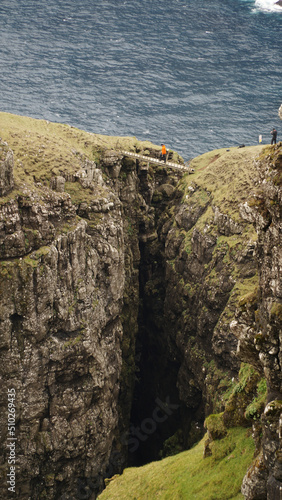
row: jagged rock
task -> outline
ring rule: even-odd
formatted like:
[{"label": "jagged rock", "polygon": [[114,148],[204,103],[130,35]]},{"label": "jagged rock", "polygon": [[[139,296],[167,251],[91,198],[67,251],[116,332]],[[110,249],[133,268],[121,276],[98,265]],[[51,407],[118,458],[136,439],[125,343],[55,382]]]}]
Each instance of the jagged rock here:
[{"label": "jagged rock", "polygon": [[[281,203],[281,184],[277,182],[277,169],[281,168],[280,163],[281,146],[277,145],[274,149],[274,156],[268,156],[257,164],[260,173],[261,183],[260,199],[264,200],[263,203],[255,204],[254,209],[259,215],[254,218],[258,233],[257,256],[259,274],[260,296],[258,301],[252,328],[243,328],[239,334],[240,340],[240,355],[248,357],[254,365],[260,364],[266,377],[268,386],[268,403],[262,416],[263,430],[262,450],[260,462],[261,467],[253,467],[251,477],[248,472],[243,481],[243,493],[247,500],[263,498],[278,499],[282,489],[281,458],[281,403],[282,397],[281,374],[281,323],[282,319],[281,292],[282,259],[281,244]],[[255,496],[252,490],[264,491],[264,496]],[[263,218],[259,217],[263,212]]]},{"label": "jagged rock", "polygon": [[199,218],[205,210],[205,207],[204,207],[200,205],[196,207],[192,206],[190,206],[186,203],[183,203],[179,208],[175,217],[175,220],[178,226],[186,231],[189,231],[195,224]]},{"label": "jagged rock", "polygon": [[241,233],[243,229],[242,225],[239,224],[235,222],[226,214],[221,213],[218,207],[213,207],[214,215],[214,223],[217,225],[219,233],[228,236],[232,234],[239,234]]},{"label": "jagged rock", "polygon": [[244,478],[241,491],[245,498],[249,500],[266,500],[267,496],[266,482],[267,478],[267,470],[264,464],[262,452],[256,459],[248,471]]},{"label": "jagged rock", "polygon": [[8,149],[8,145],[0,139],[0,196],[4,196],[12,190],[14,185],[13,168],[14,167],[13,152]]},{"label": "jagged rock", "polygon": [[[99,225],[93,221],[90,229],[85,220],[77,220],[75,209],[68,193],[56,193],[46,190],[44,195],[26,188],[22,195],[1,206],[1,220],[0,231],[2,255],[8,261],[1,266],[0,277],[1,296],[0,315],[1,363],[2,380],[1,400],[6,402],[8,386],[16,391],[17,433],[17,462],[20,473],[17,477],[17,486],[21,498],[37,498],[46,493],[49,498],[60,498],[60,483],[64,484],[64,493],[76,494],[79,477],[96,484],[97,490],[101,485],[100,475],[107,466],[118,421],[117,406],[121,365],[122,326],[119,316],[122,309],[124,286],[124,242],[120,203],[109,202],[109,196],[99,201],[99,210],[104,214],[96,234],[93,227]],[[7,414],[2,412],[0,427],[7,430]],[[1,484],[6,485],[5,469],[1,467]],[[5,453],[0,466],[7,463]]]},{"label": "jagged rock", "polygon": [[[102,162],[103,167],[107,169],[107,171],[112,178],[117,179],[120,173],[120,171],[122,167],[122,161],[123,155],[117,151],[113,150],[107,150],[109,151],[105,151],[103,155]],[[133,159],[129,159],[128,164],[133,163],[131,164],[136,164],[135,160]]]},{"label": "jagged rock", "polygon": [[51,189],[56,191],[59,192],[64,192],[65,182],[65,178],[61,176],[56,176],[51,179],[50,186]]},{"label": "jagged rock", "polygon": [[208,234],[203,233],[196,229],[194,229],[191,240],[192,246],[192,250],[196,256],[199,263],[203,264],[207,264],[211,260],[214,247],[216,243],[216,238]]},{"label": "jagged rock", "polygon": [[56,227],[63,219],[66,224],[72,221],[75,215],[75,211],[68,194],[57,195],[51,192],[41,197],[27,189],[23,194],[5,204],[0,206],[0,239],[1,247],[0,254],[2,258],[22,257],[28,252],[39,248],[40,246],[47,245],[53,240],[56,232]]}]

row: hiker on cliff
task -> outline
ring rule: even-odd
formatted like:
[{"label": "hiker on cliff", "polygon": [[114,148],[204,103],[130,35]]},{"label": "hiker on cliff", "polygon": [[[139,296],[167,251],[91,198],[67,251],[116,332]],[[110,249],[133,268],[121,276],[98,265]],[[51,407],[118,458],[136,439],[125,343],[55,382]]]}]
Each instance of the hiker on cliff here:
[{"label": "hiker on cliff", "polygon": [[277,130],[273,127],[272,131],[271,132],[272,137],[271,144],[272,146],[272,144],[276,144],[277,134]]},{"label": "hiker on cliff", "polygon": [[160,160],[166,162],[166,156],[167,152],[166,147],[164,144],[161,144],[162,148],[160,158]]}]

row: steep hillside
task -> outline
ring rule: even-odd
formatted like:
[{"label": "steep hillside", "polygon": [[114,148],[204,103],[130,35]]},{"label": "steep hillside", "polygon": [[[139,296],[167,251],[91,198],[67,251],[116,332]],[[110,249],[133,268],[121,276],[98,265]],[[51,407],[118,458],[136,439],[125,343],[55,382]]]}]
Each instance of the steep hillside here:
[{"label": "steep hillside", "polygon": [[213,454],[207,458],[203,459],[204,439],[191,449],[158,462],[153,462],[142,467],[126,469],[122,475],[112,478],[103,493],[99,496],[99,500],[150,500],[154,498],[159,498],[165,500],[176,499],[203,500],[214,499],[221,500],[238,500],[243,498],[240,492],[242,479],[254,453],[254,444],[249,432],[241,428],[237,428],[228,431],[227,435],[222,440],[214,441]]},{"label": "steep hillside", "polygon": [[[69,126],[0,113],[1,142],[0,209],[0,313],[1,399],[1,494],[5,499],[9,469],[9,429],[7,425],[7,408],[16,408],[16,492],[21,499],[47,499],[96,498],[108,477],[121,473],[126,466],[134,466],[124,477],[147,474],[146,468],[139,472],[135,467],[163,458],[164,462],[151,466],[156,472],[174,461],[165,457],[191,448],[208,432],[204,445],[205,459],[195,458],[199,467],[226,471],[232,452],[238,461],[236,487],[230,498],[238,498],[238,486],[252,459],[253,449],[249,436],[242,449],[238,442],[253,433],[256,460],[245,476],[242,490],[246,499],[278,498],[281,479],[279,419],[281,400],[280,374],[281,298],[281,145],[267,148],[261,146],[225,149],[211,152],[192,160],[193,176],[127,156],[124,150],[158,158],[161,147],[132,138],[113,138],[87,133]],[[235,447],[230,452],[224,437],[232,435]],[[191,461],[194,449],[178,458],[184,464],[187,456]],[[109,489],[123,484],[123,477],[110,484]],[[185,479],[178,498],[187,493]],[[185,163],[174,151],[174,161]]]}]

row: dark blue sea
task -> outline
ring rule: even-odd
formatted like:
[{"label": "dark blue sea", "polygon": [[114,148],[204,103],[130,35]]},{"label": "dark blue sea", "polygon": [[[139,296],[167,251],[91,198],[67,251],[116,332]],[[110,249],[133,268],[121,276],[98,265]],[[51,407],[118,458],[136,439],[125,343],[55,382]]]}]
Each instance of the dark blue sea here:
[{"label": "dark blue sea", "polygon": [[141,140],[150,140],[157,144],[164,142],[168,148],[177,150],[186,160],[212,149],[229,146],[257,144],[259,135],[263,135],[263,143],[269,143],[272,126],[278,128],[278,138],[282,139],[282,123],[277,115],[282,99],[282,9],[272,0],[81,0],[1,0],[0,19],[1,111],[70,124],[91,132],[109,135],[134,136]]}]

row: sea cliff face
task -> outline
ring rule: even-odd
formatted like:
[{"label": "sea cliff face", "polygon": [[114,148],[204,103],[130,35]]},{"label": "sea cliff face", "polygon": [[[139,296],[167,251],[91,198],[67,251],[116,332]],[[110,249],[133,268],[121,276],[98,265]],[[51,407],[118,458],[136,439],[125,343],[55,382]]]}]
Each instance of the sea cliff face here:
[{"label": "sea cliff face", "polygon": [[282,199],[281,183],[282,153],[281,145],[266,150],[263,159],[259,159],[256,164],[260,176],[259,188],[254,197],[249,200],[249,216],[252,220],[258,233],[257,261],[258,265],[259,283],[257,305],[250,318],[245,314],[239,314],[234,323],[239,341],[239,352],[253,364],[262,368],[267,381],[268,392],[266,404],[260,422],[262,435],[260,452],[244,479],[242,491],[247,499],[253,499],[266,498],[275,500],[281,498],[282,484],[281,438],[282,434],[281,362],[282,308],[282,283],[281,279],[282,259],[281,241],[282,219],[281,205]]},{"label": "sea cliff face", "polygon": [[[194,160],[195,175],[188,175],[126,156],[124,149],[158,158],[159,147],[132,139],[108,139],[46,122],[25,121],[15,117],[8,124],[1,145],[0,251],[1,255],[0,281],[1,413],[1,496],[6,497],[10,431],[7,426],[8,390],[16,393],[16,491],[20,498],[94,498],[104,485],[104,478],[122,470],[125,465],[143,463],[191,446],[203,435],[205,418],[212,413],[222,413],[225,428],[240,425],[252,428],[257,448],[255,462],[246,475],[242,490],[246,499],[277,498],[281,484],[281,454],[279,422],[281,407],[281,212],[281,145],[263,151],[262,147],[216,151]],[[241,361],[254,367],[244,387],[236,385]],[[268,399],[257,404],[259,383],[267,379]],[[210,440],[206,446],[206,455],[214,435],[209,428]],[[175,154],[175,161],[184,161]]]},{"label": "sea cliff face", "polygon": [[[0,423],[2,433],[1,495],[6,496],[8,490],[9,470],[9,438],[14,439],[13,430],[7,427],[9,390],[15,397],[10,404],[16,407],[16,493],[21,498],[78,498],[89,493],[95,496],[103,487],[103,479],[116,469],[120,470],[126,460],[126,444],[122,444],[122,435],[128,427],[133,395],[135,364],[134,360],[139,304],[139,226],[152,198],[153,191],[166,173],[163,168],[159,180],[152,176],[149,181],[146,165],[137,175],[136,161],[126,158],[118,151],[99,147],[99,165],[83,153],[72,149],[69,163],[59,155],[59,167],[49,166],[46,151],[49,137],[40,136],[40,147],[34,148],[34,136],[29,130],[24,132],[30,139],[24,153],[13,153],[6,141],[0,143],[3,175],[0,212],[1,264],[1,404],[3,410]],[[44,158],[37,172],[32,171],[38,151]],[[12,132],[22,144],[16,125]],[[139,183],[144,184],[143,193],[147,201],[139,193]],[[178,180],[172,175],[172,183]]]},{"label": "sea cliff face", "polygon": [[[68,194],[40,188],[35,190],[23,186],[22,193],[1,206],[1,370],[2,374],[1,395],[2,404],[7,401],[7,389],[13,389],[16,394],[17,465],[18,473],[16,477],[17,491],[20,498],[58,498],[61,493],[76,493],[78,479],[82,477],[96,478],[108,461],[118,417],[117,404],[121,366],[121,348],[122,328],[120,316],[123,300],[125,274],[123,226],[120,201],[102,182],[96,187],[103,190],[103,196],[95,196],[93,203],[75,209]],[[7,433],[7,404],[1,415],[1,429]],[[3,490],[7,492],[5,470],[2,465],[1,483]],[[4,465],[8,449],[4,439]]]}]

